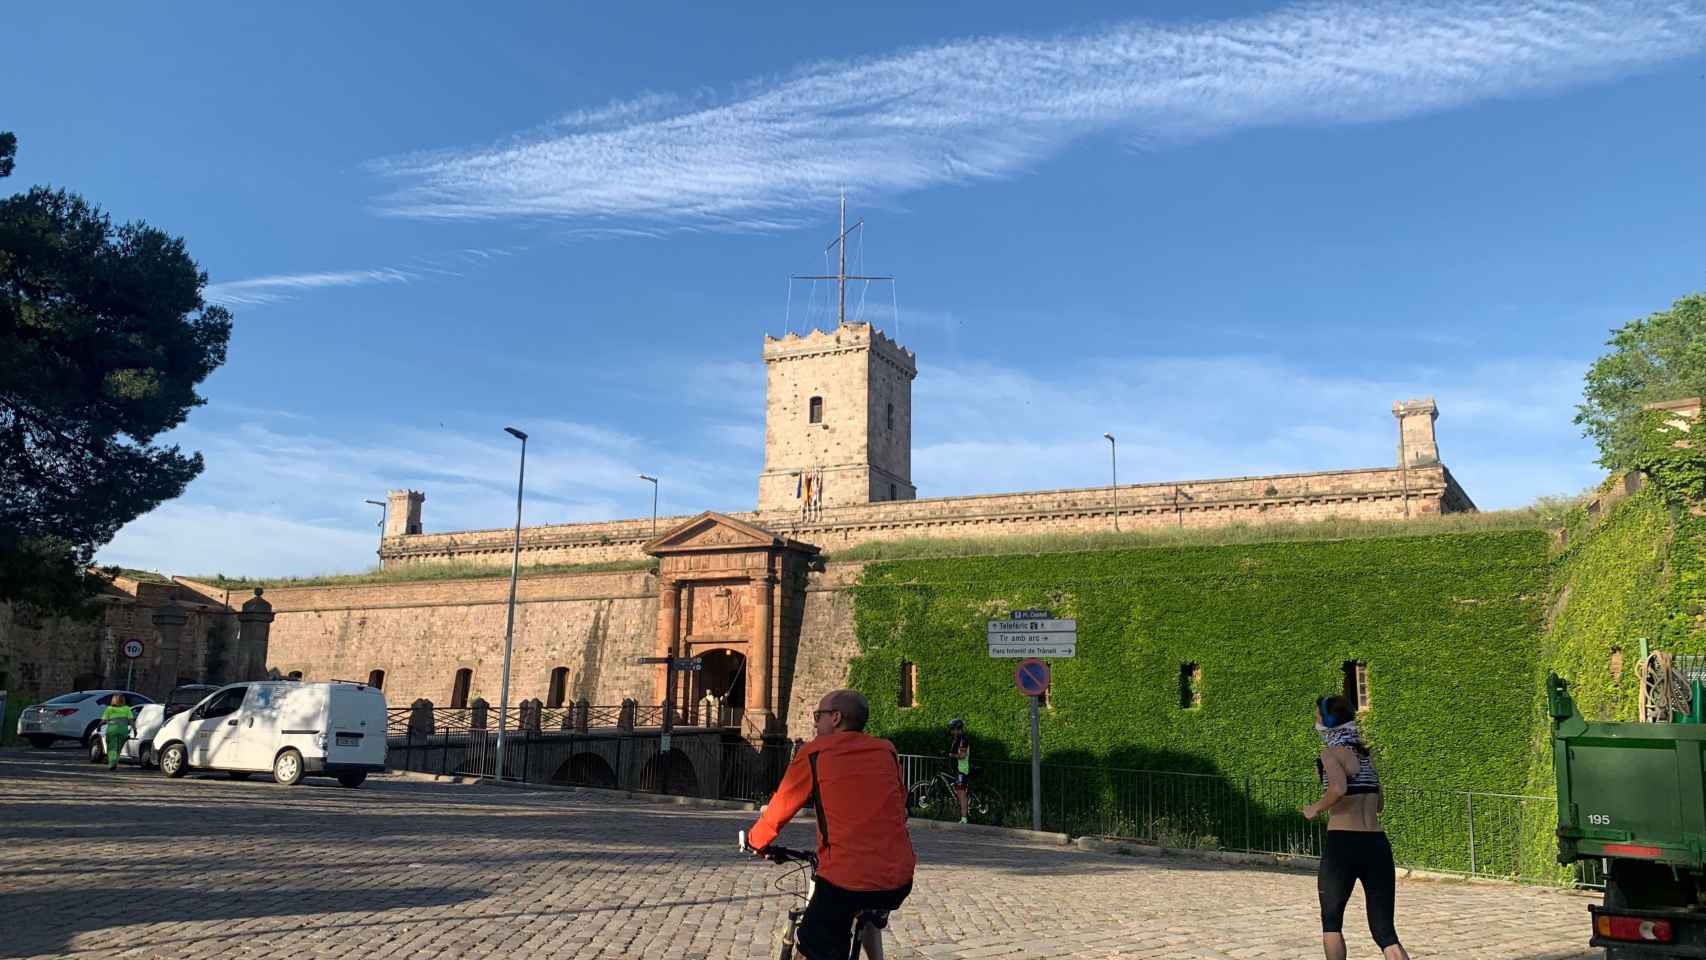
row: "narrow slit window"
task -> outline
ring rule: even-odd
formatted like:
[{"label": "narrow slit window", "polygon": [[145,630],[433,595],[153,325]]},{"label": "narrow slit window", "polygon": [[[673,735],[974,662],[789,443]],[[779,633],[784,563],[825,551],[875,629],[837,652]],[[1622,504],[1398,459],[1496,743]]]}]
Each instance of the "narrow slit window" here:
[{"label": "narrow slit window", "polygon": [[912,708],[918,706],[917,689],[917,664],[910,661],[903,661],[901,665],[900,686],[898,705],[903,708]]},{"label": "narrow slit window", "polygon": [[563,706],[566,698],[567,682],[570,668],[558,666],[551,671],[546,708],[559,708]]},{"label": "narrow slit window", "polygon": [[1342,693],[1347,702],[1354,704],[1359,713],[1369,708],[1370,700],[1368,677],[1368,667],[1365,661],[1343,661],[1342,667],[1343,675],[1343,686]]},{"label": "narrow slit window", "polygon": [[818,424],[823,422],[823,398],[819,396],[810,397],[809,404],[809,422],[812,424]]},{"label": "narrow slit window", "polygon": [[466,708],[468,704],[472,674],[471,668],[462,668],[456,672],[451,699],[450,707],[458,709]]},{"label": "narrow slit window", "polygon": [[894,404],[891,402],[887,404],[886,413],[886,428],[891,431],[894,429]]},{"label": "narrow slit window", "polygon": [[1199,665],[1194,662],[1180,664],[1179,677],[1179,704],[1181,709],[1192,709],[1200,707],[1202,702],[1201,673]]}]

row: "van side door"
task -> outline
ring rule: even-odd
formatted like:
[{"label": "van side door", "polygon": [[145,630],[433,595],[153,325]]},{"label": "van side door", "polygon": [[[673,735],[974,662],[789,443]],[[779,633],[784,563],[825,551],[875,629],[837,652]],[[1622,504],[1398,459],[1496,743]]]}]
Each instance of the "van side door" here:
[{"label": "van side door", "polygon": [[195,710],[186,726],[185,736],[192,766],[207,767],[214,765],[224,743],[236,734],[238,722],[236,717],[247,691],[247,686],[237,686],[224,689]]}]

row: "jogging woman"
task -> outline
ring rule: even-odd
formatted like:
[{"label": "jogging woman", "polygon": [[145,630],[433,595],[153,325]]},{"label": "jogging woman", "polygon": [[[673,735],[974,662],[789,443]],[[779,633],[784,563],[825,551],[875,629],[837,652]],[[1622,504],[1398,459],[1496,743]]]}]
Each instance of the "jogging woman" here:
[{"label": "jogging woman", "polygon": [[1325,848],[1320,861],[1318,887],[1322,918],[1324,954],[1330,960],[1345,960],[1347,954],[1342,929],[1344,911],[1355,883],[1362,882],[1370,930],[1386,960],[1408,960],[1408,954],[1399,942],[1394,925],[1395,871],[1391,847],[1378,819],[1384,805],[1380,780],[1357,728],[1354,712],[1345,696],[1329,696],[1316,701],[1315,728],[1325,741],[1317,765],[1324,793],[1316,803],[1298,808],[1306,819],[1313,820],[1325,811],[1329,816]]}]

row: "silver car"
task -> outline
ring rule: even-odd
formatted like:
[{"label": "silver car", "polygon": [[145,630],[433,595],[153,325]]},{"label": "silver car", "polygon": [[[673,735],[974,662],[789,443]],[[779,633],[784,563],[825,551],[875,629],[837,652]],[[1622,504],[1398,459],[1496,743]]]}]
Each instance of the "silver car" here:
[{"label": "silver car", "polygon": [[72,740],[88,746],[99,728],[101,715],[114,694],[119,694],[133,710],[154,702],[151,698],[133,692],[107,689],[79,691],[62,695],[40,704],[27,707],[20,713],[17,734],[38,749],[46,748],[58,740]]}]

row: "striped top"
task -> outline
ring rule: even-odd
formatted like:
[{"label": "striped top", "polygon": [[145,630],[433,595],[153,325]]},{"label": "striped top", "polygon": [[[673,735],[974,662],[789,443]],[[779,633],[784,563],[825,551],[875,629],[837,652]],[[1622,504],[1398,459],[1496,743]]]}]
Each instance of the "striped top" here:
[{"label": "striped top", "polygon": [[[1346,796],[1376,794],[1381,792],[1381,784],[1367,748],[1360,744],[1341,744],[1354,752],[1359,759],[1358,768],[1352,776],[1347,779]],[[1323,788],[1328,787],[1329,783],[1322,761],[1318,758],[1316,764]]]}]

